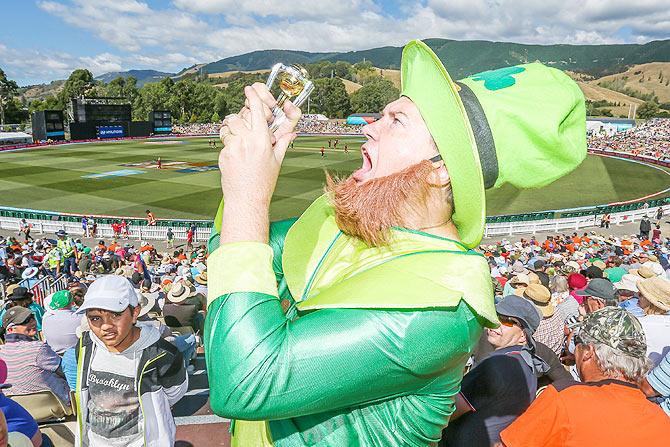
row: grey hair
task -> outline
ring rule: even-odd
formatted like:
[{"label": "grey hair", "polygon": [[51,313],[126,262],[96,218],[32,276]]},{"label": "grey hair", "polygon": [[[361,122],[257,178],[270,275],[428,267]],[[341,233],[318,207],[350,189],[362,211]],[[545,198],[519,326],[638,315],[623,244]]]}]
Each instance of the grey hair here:
[{"label": "grey hair", "polygon": [[551,278],[550,283],[550,289],[552,293],[561,293],[569,291],[568,282],[566,277],[562,275],[556,275]]},{"label": "grey hair", "polygon": [[602,343],[596,342],[591,342],[590,344],[594,347],[598,364],[604,373],[622,374],[628,381],[637,382],[649,372],[653,366],[650,360],[646,356],[642,358],[635,357],[622,352]]}]

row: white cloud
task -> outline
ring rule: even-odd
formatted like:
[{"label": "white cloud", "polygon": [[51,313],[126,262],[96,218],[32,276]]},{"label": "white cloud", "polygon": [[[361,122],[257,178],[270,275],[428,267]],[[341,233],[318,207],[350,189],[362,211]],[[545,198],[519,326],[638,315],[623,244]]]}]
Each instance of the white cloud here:
[{"label": "white cloud", "polygon": [[[198,62],[208,62],[254,50],[275,48],[314,51],[349,51],[387,45],[400,45],[413,38],[439,37],[462,40],[477,39],[543,44],[555,43],[588,44],[638,42],[670,37],[670,11],[665,0],[638,0],[632,8],[630,0],[460,0],[391,0],[398,6],[391,11],[385,5],[386,0],[295,0],[291,1],[251,0],[175,0],[160,7],[136,0],[43,0],[37,6],[70,26],[86,30],[92,36],[114,47],[114,51],[86,57],[54,58],[32,62],[50,70],[42,76],[53,76],[64,65],[69,67],[76,63],[88,63],[93,70],[109,69],[150,68],[171,72]],[[7,59],[3,54],[0,47],[0,59]],[[67,51],[77,51],[75,45]]]}]

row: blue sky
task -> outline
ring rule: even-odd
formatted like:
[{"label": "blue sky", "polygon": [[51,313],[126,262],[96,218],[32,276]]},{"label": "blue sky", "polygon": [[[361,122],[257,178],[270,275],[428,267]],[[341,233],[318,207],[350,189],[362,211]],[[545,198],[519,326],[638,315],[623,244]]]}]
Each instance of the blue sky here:
[{"label": "blue sky", "polygon": [[244,0],[2,0],[3,24],[0,28],[0,67],[21,85],[45,82],[66,77],[75,68],[88,68],[96,75],[111,71],[148,68],[174,72],[188,66],[260,49],[277,48],[317,51],[346,51],[388,45],[400,45],[413,38],[441,37],[464,40],[481,39],[545,44],[558,43],[588,44],[609,43],[643,43],[652,40],[670,38],[670,10],[666,0],[637,0],[632,8],[630,0],[415,0]]}]

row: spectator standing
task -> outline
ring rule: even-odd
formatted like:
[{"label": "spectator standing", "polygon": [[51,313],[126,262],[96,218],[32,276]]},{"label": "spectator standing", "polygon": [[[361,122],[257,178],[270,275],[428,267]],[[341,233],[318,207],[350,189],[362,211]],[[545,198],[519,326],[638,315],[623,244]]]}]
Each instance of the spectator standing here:
[{"label": "spectator standing", "polygon": [[74,273],[77,269],[76,262],[77,252],[74,241],[68,237],[66,232],[62,229],[55,233],[58,238],[57,245],[58,250],[61,252],[63,268],[64,273],[69,277],[74,275]]},{"label": "spectator standing", "polygon": [[[576,364],[582,382],[571,382],[549,385],[520,417],[501,433],[502,445],[510,447],[522,446],[529,447],[587,446],[591,447],[630,446],[660,447],[667,445],[670,428],[670,420],[658,406],[648,401],[637,385],[648,370],[644,332],[638,320],[626,311],[616,307],[607,307],[586,316],[576,339]],[[625,421],[625,423],[612,423],[612,421]]]},{"label": "spectator standing", "polygon": [[146,210],[147,225],[150,226],[155,226],[156,224],[156,220],[154,215],[150,210]]},{"label": "spectator standing", "polygon": [[121,224],[121,232],[122,236],[126,239],[128,239],[130,235],[129,232],[129,228],[128,224],[125,219],[122,219]]},{"label": "spectator standing", "polygon": [[26,244],[30,240],[34,241],[34,239],[30,234],[32,226],[32,224],[27,222],[26,219],[22,219],[20,223],[20,232],[24,233]]},{"label": "spectator standing", "polygon": [[174,248],[174,234],[172,230],[172,228],[168,228],[167,233],[167,242],[166,244],[167,248]]},{"label": "spectator standing", "polygon": [[87,217],[82,215],[81,224],[84,236],[85,237],[89,237],[89,233]]},{"label": "spectator standing", "polygon": [[649,217],[645,214],[643,218],[641,220],[639,226],[640,239],[642,240],[649,239],[649,235],[651,230],[651,223]]},{"label": "spectator standing", "polygon": [[127,280],[119,276],[111,275],[97,279],[90,287],[83,305],[79,311],[85,313],[91,330],[83,332],[77,353],[77,358],[80,366],[77,380],[79,405],[77,410],[80,423],[75,446],[137,447],[141,446],[154,447],[172,446],[175,442],[176,427],[170,409],[187,391],[188,379],[182,357],[176,347],[161,338],[160,331],[154,325],[136,325],[141,309],[136,292]]},{"label": "spectator standing", "polygon": [[8,367],[8,382],[12,384],[12,389],[6,393],[9,395],[23,395],[48,390],[53,392],[64,404],[69,405],[69,388],[63,377],[60,367],[61,359],[46,343],[35,339],[37,331],[35,318],[30,311],[22,307],[14,307],[6,312],[2,319],[2,324],[6,331],[5,339],[6,344],[0,346],[0,358],[5,361]]}]

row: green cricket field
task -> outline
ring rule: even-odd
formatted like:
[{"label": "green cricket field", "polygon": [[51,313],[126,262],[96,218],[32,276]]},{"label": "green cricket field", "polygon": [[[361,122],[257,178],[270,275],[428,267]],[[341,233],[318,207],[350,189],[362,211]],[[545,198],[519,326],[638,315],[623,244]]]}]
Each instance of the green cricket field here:
[{"label": "green cricket field", "polygon": [[[0,206],[89,214],[143,217],[147,208],[160,218],[211,219],[221,198],[217,156],[222,144],[218,140],[216,149],[209,146],[209,138],[199,138],[131,140],[62,145],[0,153]],[[541,189],[519,191],[508,185],[487,192],[487,215],[507,214],[588,206],[635,199],[667,189],[670,185],[669,172],[646,165],[618,159],[589,155],[582,165],[571,174]],[[335,137],[303,137],[298,138],[286,155],[271,207],[271,219],[280,219],[298,215],[323,192],[324,170],[346,175],[361,166],[360,146],[364,141],[363,137],[341,137],[336,148],[329,147],[328,142],[334,143]],[[162,163],[162,170],[155,165],[159,156]],[[325,147],[325,157],[320,154],[320,147]],[[348,147],[348,153],[343,152],[345,143]]]}]

